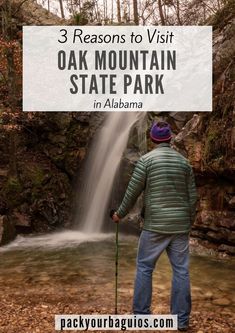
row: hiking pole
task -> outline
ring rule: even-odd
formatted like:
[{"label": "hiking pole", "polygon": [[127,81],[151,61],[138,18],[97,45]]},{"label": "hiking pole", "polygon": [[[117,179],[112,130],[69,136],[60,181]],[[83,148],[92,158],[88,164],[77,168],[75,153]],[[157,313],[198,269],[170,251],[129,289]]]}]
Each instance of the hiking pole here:
[{"label": "hiking pole", "polygon": [[118,242],[119,230],[119,224],[120,223],[116,222],[116,248],[115,265],[115,314],[119,313],[117,311],[117,306],[118,290],[118,260],[119,252],[118,254],[119,250]]},{"label": "hiking pole", "polygon": [[[118,239],[119,233],[119,224],[118,222],[114,222],[116,223],[116,244],[115,261],[115,314],[117,314],[117,308],[118,290],[118,268],[119,250],[119,243]],[[111,210],[110,215],[111,219],[112,218],[115,212],[115,210]]]}]

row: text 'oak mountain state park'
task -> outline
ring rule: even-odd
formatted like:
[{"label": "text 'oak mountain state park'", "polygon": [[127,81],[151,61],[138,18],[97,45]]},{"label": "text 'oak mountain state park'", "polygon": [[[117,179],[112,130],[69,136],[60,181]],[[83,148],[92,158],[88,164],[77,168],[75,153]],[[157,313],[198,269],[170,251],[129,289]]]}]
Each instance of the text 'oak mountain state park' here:
[{"label": "text 'oak mountain state park'", "polygon": [[[118,52],[113,50],[109,51],[100,51],[96,50],[94,53],[94,62],[92,63],[95,71],[102,70],[117,71],[123,71],[136,70],[143,71],[176,70],[176,50],[163,50],[159,51],[155,50],[150,51],[146,50],[119,50]],[[113,94],[117,94],[116,86],[117,74],[93,74],[89,75],[83,72],[89,70],[89,64],[87,60],[87,50],[84,51],[80,50],[78,51],[72,50],[67,53],[63,50],[58,51],[58,70],[79,71],[84,71],[80,74],[71,74],[70,81],[72,86],[70,89],[71,94],[81,93],[82,94],[103,94],[108,93]],[[131,92],[135,94],[164,94],[163,81],[164,74],[138,74],[134,75],[126,74],[122,74],[123,94],[127,94]]]}]

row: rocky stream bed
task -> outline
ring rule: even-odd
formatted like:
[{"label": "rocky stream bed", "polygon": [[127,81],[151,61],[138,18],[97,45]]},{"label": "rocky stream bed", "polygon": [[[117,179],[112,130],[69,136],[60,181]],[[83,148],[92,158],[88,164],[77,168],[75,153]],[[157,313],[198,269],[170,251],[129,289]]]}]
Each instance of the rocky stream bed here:
[{"label": "rocky stream bed", "polygon": [[[115,243],[113,234],[106,234],[86,240],[79,232],[69,232],[52,235],[23,238],[19,238],[8,247],[3,247],[0,254],[0,301],[1,307],[0,332],[7,333],[37,333],[50,333],[54,331],[54,314],[114,314],[114,269]],[[226,259],[216,259],[207,255],[197,255],[197,247],[192,241],[191,250],[191,274],[193,303],[190,328],[189,333],[232,333],[234,325],[235,298],[233,293],[235,277],[234,270],[234,262]],[[135,271],[135,258],[137,247],[137,236],[122,236],[120,248],[120,268],[118,298],[118,313],[123,314],[131,314],[133,286]],[[164,254],[160,259],[153,278],[154,288],[152,309],[154,314],[169,314],[169,304],[171,277],[171,270],[167,258]]]}]

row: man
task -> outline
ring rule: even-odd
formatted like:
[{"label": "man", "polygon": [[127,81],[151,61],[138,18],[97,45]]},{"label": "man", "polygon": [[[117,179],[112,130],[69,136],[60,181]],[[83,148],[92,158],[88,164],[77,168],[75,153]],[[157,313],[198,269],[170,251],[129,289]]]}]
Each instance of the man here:
[{"label": "man", "polygon": [[144,223],[143,230],[140,237],[137,258],[137,270],[134,290],[133,309],[134,314],[150,314],[151,301],[152,295],[152,275],[155,265],[161,254],[165,249],[172,266],[173,273],[171,297],[171,314],[178,314],[178,330],[185,331],[188,329],[191,304],[190,281],[189,276],[189,233],[195,217],[195,210],[197,197],[193,172],[191,167],[187,159],[170,147],[170,143],[172,136],[171,130],[169,124],[165,122],[160,122],[153,125],[150,132],[150,136],[153,142],[157,144],[157,148],[141,157],[137,163],[122,202],[120,206],[113,216],[113,220],[118,223],[121,218],[125,217],[134,204],[139,195],[144,191]]}]

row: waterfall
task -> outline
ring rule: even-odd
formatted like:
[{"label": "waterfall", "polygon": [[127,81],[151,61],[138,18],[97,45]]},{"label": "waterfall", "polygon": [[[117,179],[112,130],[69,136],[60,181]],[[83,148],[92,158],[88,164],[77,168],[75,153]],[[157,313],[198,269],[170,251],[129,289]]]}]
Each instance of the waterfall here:
[{"label": "waterfall", "polygon": [[81,197],[79,201],[80,207],[77,217],[78,223],[81,231],[85,233],[97,233],[101,232],[103,223],[105,219],[112,190],[113,182],[121,160],[124,151],[127,145],[130,130],[133,124],[137,121],[138,117],[143,118],[143,112],[108,112],[104,124],[97,135],[93,139],[93,144],[87,160]]}]

